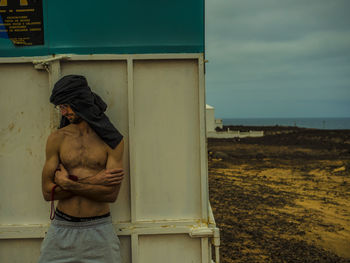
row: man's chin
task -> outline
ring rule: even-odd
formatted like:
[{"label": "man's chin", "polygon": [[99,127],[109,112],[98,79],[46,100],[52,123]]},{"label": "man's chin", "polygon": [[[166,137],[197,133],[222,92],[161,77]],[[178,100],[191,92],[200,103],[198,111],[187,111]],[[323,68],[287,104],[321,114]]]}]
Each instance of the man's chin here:
[{"label": "man's chin", "polygon": [[79,124],[82,120],[82,118],[78,117],[79,118],[67,119],[69,120],[71,124]]}]

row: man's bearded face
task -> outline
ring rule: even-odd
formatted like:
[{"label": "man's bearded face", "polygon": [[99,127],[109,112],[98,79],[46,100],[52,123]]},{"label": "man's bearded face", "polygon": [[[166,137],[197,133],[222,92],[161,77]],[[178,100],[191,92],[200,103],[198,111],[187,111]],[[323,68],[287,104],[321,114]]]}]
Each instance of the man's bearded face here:
[{"label": "man's bearded face", "polygon": [[77,115],[71,108],[68,104],[62,104],[57,106],[59,109],[62,115],[63,116],[67,118],[72,124],[77,124],[81,122],[82,120],[82,118]]}]

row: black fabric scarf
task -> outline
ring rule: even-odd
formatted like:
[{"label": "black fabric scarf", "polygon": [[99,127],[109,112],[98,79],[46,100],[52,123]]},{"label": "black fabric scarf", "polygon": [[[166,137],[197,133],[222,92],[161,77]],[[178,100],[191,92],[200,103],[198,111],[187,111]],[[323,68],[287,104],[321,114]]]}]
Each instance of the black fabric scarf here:
[{"label": "black fabric scarf", "polygon": [[[76,75],[66,75],[55,84],[49,101],[55,105],[68,104],[76,114],[88,123],[89,125],[103,141],[113,149],[119,144],[123,137],[117,129],[113,125],[104,113],[107,107],[106,103],[96,94],[92,92],[84,76]],[[64,127],[70,124],[69,120],[66,117],[62,116],[60,128]]]}]

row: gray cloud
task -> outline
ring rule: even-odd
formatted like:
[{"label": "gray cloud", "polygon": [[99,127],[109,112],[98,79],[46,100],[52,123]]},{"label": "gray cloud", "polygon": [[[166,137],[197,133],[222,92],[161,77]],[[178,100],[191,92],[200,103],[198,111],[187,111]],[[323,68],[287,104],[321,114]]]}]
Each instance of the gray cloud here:
[{"label": "gray cloud", "polygon": [[[350,5],[350,1],[292,1],[264,0],[226,1],[207,1],[206,8],[206,55],[209,60],[207,67],[207,101],[215,106],[218,117],[248,117],[237,114],[239,108],[244,107],[247,103],[251,104],[251,108],[257,111],[254,116],[253,110],[249,113],[249,117],[254,117],[258,115],[265,117],[301,116],[302,111],[305,116],[322,116],[349,116],[350,101],[350,20],[347,15]],[[294,105],[299,105],[297,110]]]}]

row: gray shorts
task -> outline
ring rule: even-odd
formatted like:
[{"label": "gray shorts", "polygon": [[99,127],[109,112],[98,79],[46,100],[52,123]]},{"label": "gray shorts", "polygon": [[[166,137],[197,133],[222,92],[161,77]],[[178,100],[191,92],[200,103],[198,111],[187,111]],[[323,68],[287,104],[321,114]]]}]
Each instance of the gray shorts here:
[{"label": "gray shorts", "polygon": [[113,227],[111,217],[105,217],[107,218],[97,219],[92,221],[82,222],[75,222],[63,221],[55,219],[52,222],[41,246],[39,263],[67,263],[71,262],[78,263],[121,263],[120,250],[120,242]]}]

